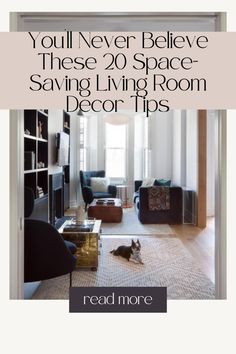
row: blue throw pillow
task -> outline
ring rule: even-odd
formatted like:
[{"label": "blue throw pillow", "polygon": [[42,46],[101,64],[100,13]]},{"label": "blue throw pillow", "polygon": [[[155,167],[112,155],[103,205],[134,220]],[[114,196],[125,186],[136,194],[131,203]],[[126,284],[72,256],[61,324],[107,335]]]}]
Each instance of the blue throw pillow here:
[{"label": "blue throw pillow", "polygon": [[156,179],[154,183],[155,186],[166,186],[170,187],[171,185],[171,180],[160,179]]}]

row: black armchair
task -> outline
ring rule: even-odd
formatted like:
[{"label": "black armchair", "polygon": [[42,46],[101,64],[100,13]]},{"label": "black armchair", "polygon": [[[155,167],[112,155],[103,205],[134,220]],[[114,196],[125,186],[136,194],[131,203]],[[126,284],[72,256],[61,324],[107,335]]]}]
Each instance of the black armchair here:
[{"label": "black armchair", "polygon": [[105,173],[104,169],[99,171],[80,171],[80,178],[82,193],[83,198],[85,203],[86,208],[88,204],[92,203],[93,199],[98,198],[116,198],[117,190],[116,186],[114,185],[109,185],[108,188],[107,192],[93,192],[91,186],[91,180],[90,182],[91,177],[105,177]]},{"label": "black armchair", "polygon": [[39,281],[59,276],[70,273],[70,287],[72,284],[72,271],[74,270],[76,263],[76,257],[73,255],[76,251],[76,245],[71,242],[64,241],[61,235],[53,226],[46,222],[39,220],[27,219],[32,213],[34,205],[34,196],[33,191],[29,188],[25,188],[25,219],[24,246],[24,282],[30,282]]}]

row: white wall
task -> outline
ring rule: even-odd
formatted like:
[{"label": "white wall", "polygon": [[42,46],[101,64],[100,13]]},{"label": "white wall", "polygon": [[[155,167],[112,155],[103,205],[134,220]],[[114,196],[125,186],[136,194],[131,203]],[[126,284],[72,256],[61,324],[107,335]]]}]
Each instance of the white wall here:
[{"label": "white wall", "polygon": [[[88,129],[89,135],[88,140],[88,145],[90,146],[89,165],[89,169],[92,170],[96,170],[100,169],[104,168],[104,166],[101,168],[102,167],[98,165],[98,160],[104,161],[103,154],[104,156],[104,142],[101,141],[101,139],[98,139],[98,133],[97,135],[98,129],[98,116],[94,114],[94,115],[89,116],[88,121]],[[101,155],[100,157],[97,155]]]},{"label": "white wall", "polygon": [[173,126],[173,130],[172,134],[173,138],[172,149],[173,153],[172,154],[172,180],[173,184],[180,185],[181,185],[181,175],[182,171],[181,166],[181,159],[182,153],[181,148],[182,146],[181,141],[183,138],[181,132],[181,110],[174,110],[173,113],[173,121],[172,119]]},{"label": "white wall", "polygon": [[128,178],[126,182],[129,187],[128,190],[128,196],[129,200],[132,200],[132,198],[134,191],[134,161],[135,157],[134,142],[134,116],[130,116],[128,124],[128,128],[127,135],[128,133],[127,140],[127,144],[128,142],[127,149],[127,155],[126,166],[127,174]]},{"label": "white wall", "polygon": [[144,129],[144,122],[143,118],[141,114],[140,115],[136,114],[134,118],[135,123],[134,126],[134,155],[132,156],[139,156],[139,158],[135,158],[133,159],[134,167],[134,179],[137,180],[142,180],[143,178],[143,166],[144,160],[143,155],[144,137],[143,133]]},{"label": "white wall", "polygon": [[209,110],[207,113],[207,216],[213,216],[215,213],[215,168],[216,148],[216,140],[215,133],[217,117],[217,111],[213,110]]},{"label": "white wall", "polygon": [[102,113],[98,114],[97,123],[97,163],[97,167],[100,171],[100,169],[105,169],[105,127],[104,116],[104,112],[100,112]]},{"label": "white wall", "polygon": [[174,110],[173,115],[173,156],[172,183],[184,187],[190,190],[197,191],[198,173],[198,118],[196,110]]},{"label": "white wall", "polygon": [[[173,161],[172,180],[174,184],[185,186],[193,190],[197,191],[198,171],[198,125],[197,110],[175,110],[173,113]],[[215,142],[215,126],[218,113],[215,110],[207,111],[207,216],[214,216],[215,212],[215,149],[216,151]]]},{"label": "white wall", "polygon": [[49,110],[48,115],[48,167],[48,173],[51,174],[55,173],[59,173],[62,171],[62,167],[59,167],[56,163],[56,133],[62,132],[63,128],[63,111],[61,110]]},{"label": "white wall", "polygon": [[172,154],[173,150],[172,146],[173,140],[172,141],[173,118],[173,111],[170,111],[166,113],[157,113],[153,114],[150,118],[151,130],[150,138],[151,144],[151,173],[154,178],[172,179]]},{"label": "white wall", "polygon": [[197,111],[195,110],[187,110],[186,113],[186,186],[195,191],[197,191],[198,181],[198,122]]}]

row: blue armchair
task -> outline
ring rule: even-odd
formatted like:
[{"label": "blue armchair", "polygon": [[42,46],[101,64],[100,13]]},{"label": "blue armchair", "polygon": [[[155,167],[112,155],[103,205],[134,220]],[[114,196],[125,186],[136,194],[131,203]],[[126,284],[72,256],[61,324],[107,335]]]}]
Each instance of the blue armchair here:
[{"label": "blue armchair", "polygon": [[91,177],[105,177],[105,173],[104,169],[99,171],[80,171],[80,180],[81,184],[82,194],[85,204],[85,208],[86,208],[88,204],[92,203],[93,199],[98,198],[116,198],[117,193],[117,189],[115,185],[109,185],[108,188],[107,192],[93,192],[91,186],[91,180],[90,182]]}]

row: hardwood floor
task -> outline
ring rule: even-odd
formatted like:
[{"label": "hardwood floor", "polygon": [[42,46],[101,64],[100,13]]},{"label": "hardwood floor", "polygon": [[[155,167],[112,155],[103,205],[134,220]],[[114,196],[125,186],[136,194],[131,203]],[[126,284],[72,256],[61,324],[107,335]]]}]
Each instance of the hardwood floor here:
[{"label": "hardwood floor", "polygon": [[213,282],[215,282],[215,266],[214,259],[215,231],[215,221],[214,217],[209,217],[207,220],[207,228],[201,229],[192,225],[177,225],[171,226],[173,231],[175,232],[177,236],[182,242],[187,249],[191,254],[201,269],[208,277]]}]

